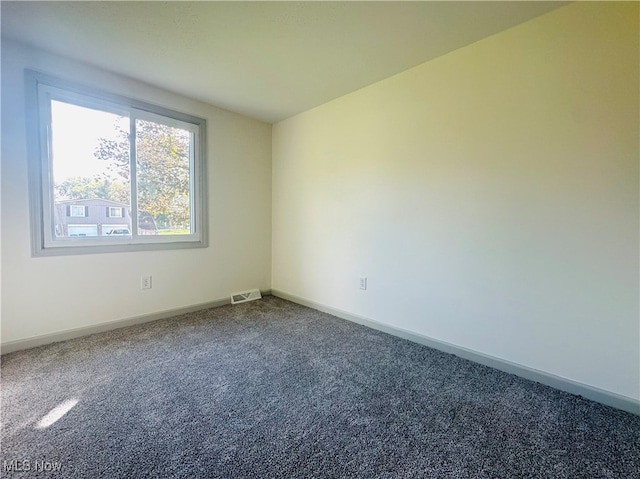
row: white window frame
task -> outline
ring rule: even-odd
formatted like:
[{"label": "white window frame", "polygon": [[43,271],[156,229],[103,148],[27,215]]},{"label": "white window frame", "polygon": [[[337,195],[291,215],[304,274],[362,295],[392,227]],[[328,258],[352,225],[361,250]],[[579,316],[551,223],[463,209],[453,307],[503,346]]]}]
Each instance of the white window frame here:
[{"label": "white window frame", "polygon": [[[108,217],[111,218],[123,218],[124,216],[122,207],[111,207],[110,205],[109,209],[109,213]],[[115,214],[111,213],[114,211],[118,212]]]},{"label": "white window frame", "polygon": [[[63,255],[207,247],[206,154],[206,120],[193,116],[118,95],[103,92],[39,72],[25,70],[25,76],[27,84],[29,157],[32,242],[32,255],[37,256]],[[190,214],[191,234],[171,235],[137,235],[137,197],[135,175],[135,147],[131,147],[131,237],[98,236],[94,237],[56,237],[55,232],[54,194],[51,152],[51,100],[57,100],[77,105],[128,116],[130,120],[130,138],[135,138],[135,120],[148,120],[188,130],[191,134],[190,163]]]},{"label": "white window frame", "polygon": [[[84,205],[69,205],[69,216],[72,217],[86,217],[85,213],[86,209]],[[74,214],[74,208],[76,209],[81,208],[81,214]]]}]

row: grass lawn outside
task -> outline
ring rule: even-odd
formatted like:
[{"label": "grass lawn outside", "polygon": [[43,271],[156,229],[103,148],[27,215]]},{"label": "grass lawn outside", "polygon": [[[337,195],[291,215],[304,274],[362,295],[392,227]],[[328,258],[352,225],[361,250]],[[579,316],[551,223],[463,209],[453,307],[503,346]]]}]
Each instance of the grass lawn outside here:
[{"label": "grass lawn outside", "polygon": [[179,235],[190,234],[190,230],[188,229],[168,229],[164,230],[158,230],[158,234],[161,235]]}]

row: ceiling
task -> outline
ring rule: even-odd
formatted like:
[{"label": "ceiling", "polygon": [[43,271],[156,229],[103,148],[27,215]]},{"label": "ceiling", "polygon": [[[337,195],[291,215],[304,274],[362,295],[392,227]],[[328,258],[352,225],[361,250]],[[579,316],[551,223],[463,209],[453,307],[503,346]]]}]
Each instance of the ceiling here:
[{"label": "ceiling", "polygon": [[533,18],[568,2],[203,2],[13,2],[1,1],[2,36],[95,65],[230,110],[269,122],[279,121]]}]

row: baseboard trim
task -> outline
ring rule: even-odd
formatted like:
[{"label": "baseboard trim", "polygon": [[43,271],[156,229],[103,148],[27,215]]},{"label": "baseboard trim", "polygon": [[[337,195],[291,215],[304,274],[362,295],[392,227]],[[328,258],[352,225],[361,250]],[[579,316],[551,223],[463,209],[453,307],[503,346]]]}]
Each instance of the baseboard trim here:
[{"label": "baseboard trim", "polygon": [[400,328],[373,320],[338,309],[276,289],[271,289],[271,295],[324,312],[343,319],[350,321],[417,343],[512,374],[547,385],[554,388],[609,406],[635,414],[640,416],[640,401],[635,399],[559,376],[502,359],[449,343],[431,338]]},{"label": "baseboard trim", "polygon": [[[93,334],[167,318],[183,314],[222,306],[230,304],[230,298],[227,298],[151,313],[123,319],[105,322],[94,325],[70,329],[54,333],[46,334],[18,340],[6,342],[0,345],[0,350],[1,354],[5,354],[56,342],[63,341]],[[263,296],[270,294],[270,289],[262,292]]]},{"label": "baseboard trim", "polygon": [[[123,319],[105,322],[94,325],[70,329],[58,332],[46,334],[18,340],[5,342],[0,345],[0,354],[4,355],[13,352],[62,341],[134,325],[154,321],[201,310],[219,307],[231,304],[230,297],[227,298],[151,313]],[[262,296],[268,296],[272,295],[271,289],[260,289]]]}]

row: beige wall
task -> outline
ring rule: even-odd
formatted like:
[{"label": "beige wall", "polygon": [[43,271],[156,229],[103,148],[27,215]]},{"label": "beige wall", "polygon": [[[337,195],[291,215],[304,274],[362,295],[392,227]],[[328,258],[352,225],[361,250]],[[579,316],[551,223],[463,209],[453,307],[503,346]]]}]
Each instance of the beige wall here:
[{"label": "beige wall", "polygon": [[[2,342],[6,342],[222,299],[234,292],[256,287],[266,289],[270,287],[271,225],[271,125],[257,121],[68,60],[2,41]],[[30,252],[23,70],[26,66],[99,88],[207,118],[208,126],[209,248],[200,249],[32,258]],[[144,273],[153,274],[153,290],[140,291],[140,276]]]},{"label": "beige wall", "polygon": [[[273,260],[272,288],[322,304],[635,399],[640,398],[639,310],[638,109],[638,4],[577,3],[560,9],[274,125],[273,132]],[[369,290],[358,290],[358,276],[368,276]]]}]

